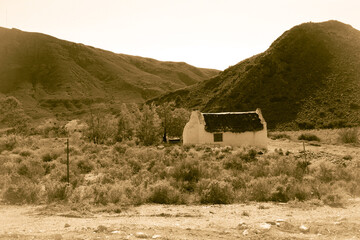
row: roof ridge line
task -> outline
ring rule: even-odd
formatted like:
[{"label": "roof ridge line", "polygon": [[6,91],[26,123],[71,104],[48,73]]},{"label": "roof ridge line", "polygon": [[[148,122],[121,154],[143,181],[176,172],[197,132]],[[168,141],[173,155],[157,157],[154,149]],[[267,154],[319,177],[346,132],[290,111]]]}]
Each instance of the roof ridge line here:
[{"label": "roof ridge line", "polygon": [[201,114],[214,114],[212,115],[219,114],[241,114],[254,113],[258,113],[255,111],[248,111],[246,112],[225,112],[211,113],[202,113],[201,111]]}]

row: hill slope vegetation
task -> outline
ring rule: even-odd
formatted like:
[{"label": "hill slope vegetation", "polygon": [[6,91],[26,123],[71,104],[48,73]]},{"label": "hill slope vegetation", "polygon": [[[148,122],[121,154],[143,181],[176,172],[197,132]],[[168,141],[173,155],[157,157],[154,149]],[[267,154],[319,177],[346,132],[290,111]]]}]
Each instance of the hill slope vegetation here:
[{"label": "hill slope vegetation", "polygon": [[337,21],[329,21],[320,23],[305,23],[294,27],[283,34],[264,52],[247,59],[225,70],[217,76],[193,86],[170,93],[153,100],[157,102],[176,101],[178,105],[199,109],[206,112],[233,111],[247,111],[261,108],[270,128],[317,128],[340,127],[358,125],[360,120],[360,32],[350,26]]},{"label": "hill slope vegetation", "polygon": [[209,78],[217,74],[217,70],[197,68],[181,62],[163,62],[148,58],[118,54],[88,46],[58,39],[44,34],[24,32],[16,29],[0,28],[0,96],[15,96],[23,105],[26,112],[34,117],[57,113],[66,113],[70,114],[83,111],[89,102],[121,103],[126,102],[142,102],[147,99],[169,91],[185,87]]}]

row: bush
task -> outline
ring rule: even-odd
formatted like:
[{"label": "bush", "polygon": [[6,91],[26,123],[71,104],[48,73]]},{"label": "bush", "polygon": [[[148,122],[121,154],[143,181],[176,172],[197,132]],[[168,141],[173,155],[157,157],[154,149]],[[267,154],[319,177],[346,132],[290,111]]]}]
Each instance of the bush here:
[{"label": "bush", "polygon": [[247,188],[247,199],[253,201],[266,201],[270,200],[271,193],[273,185],[269,180],[269,179],[265,177],[264,177],[253,179],[248,183]]},{"label": "bush", "polygon": [[32,180],[36,181],[42,176],[45,174],[45,170],[41,163],[39,161],[33,160],[29,160],[31,161],[22,161],[17,167],[17,173],[20,175],[28,177],[30,179],[34,179]]},{"label": "bush", "polygon": [[62,201],[67,200],[70,195],[71,195],[71,188],[67,183],[53,182],[48,182],[45,186],[45,188],[47,196],[47,201],[50,202]]},{"label": "bush", "polygon": [[0,138],[0,153],[5,150],[10,151],[11,151],[16,147],[17,143],[17,139],[16,135],[7,135],[9,136],[4,136]]},{"label": "bush", "polygon": [[269,137],[274,140],[279,139],[290,139],[292,138],[288,135],[284,133],[280,133],[278,134],[269,134]]},{"label": "bush", "polygon": [[38,203],[40,199],[40,186],[36,184],[27,182],[21,182],[17,184],[13,184],[6,188],[3,194],[3,199],[6,203],[13,204],[25,204],[23,203],[33,204]]},{"label": "bush", "polygon": [[346,203],[346,198],[347,198],[346,194],[339,189],[333,189],[328,192],[324,194],[321,198],[324,204],[328,205],[332,207],[344,207],[344,206]]},{"label": "bush", "polygon": [[200,202],[204,204],[228,204],[233,202],[234,198],[234,193],[232,187],[229,183],[222,181],[214,180],[208,181],[210,180],[204,180],[199,183],[200,187]]},{"label": "bush", "polygon": [[249,149],[247,153],[240,153],[239,156],[244,162],[250,162],[257,161],[256,155],[257,157],[257,151],[254,149]]},{"label": "bush", "polygon": [[333,164],[329,163],[321,163],[320,166],[319,170],[318,168],[317,178],[321,181],[327,183],[332,181],[335,180],[335,167]]},{"label": "bush", "polygon": [[356,128],[350,128],[348,129],[342,129],[338,134],[339,141],[342,143],[359,143],[358,133],[358,129]]},{"label": "bush", "polygon": [[47,152],[49,153],[45,153],[42,157],[42,161],[45,162],[50,162],[57,159],[59,156],[59,154],[57,153],[51,152]]},{"label": "bush", "polygon": [[108,197],[109,192],[109,188],[110,188],[108,184],[104,185],[100,185],[96,184],[97,185],[93,185],[93,189],[94,203],[96,204],[100,204],[104,205],[108,204],[110,199]]},{"label": "bush", "polygon": [[186,159],[175,165],[173,174],[173,177],[178,181],[198,182],[201,177],[201,170],[199,162],[196,160],[190,159]]},{"label": "bush", "polygon": [[113,147],[114,151],[115,151],[120,154],[124,154],[126,151],[128,147],[127,145],[120,143],[116,143]]},{"label": "bush", "polygon": [[86,160],[82,159],[77,162],[77,166],[81,173],[84,174],[90,173],[94,168],[94,164],[89,160]]},{"label": "bush", "polygon": [[304,133],[306,134],[301,134],[298,138],[298,140],[313,141],[317,141],[319,142],[320,140],[321,139],[314,134]]},{"label": "bush", "polygon": [[223,165],[224,169],[243,170],[243,163],[240,157],[230,155],[232,156],[229,156],[223,160]]},{"label": "bush", "polygon": [[150,188],[150,193],[148,197],[147,201],[152,203],[167,204],[176,204],[181,203],[181,196],[179,191],[173,187],[166,181],[161,181],[156,184]]}]

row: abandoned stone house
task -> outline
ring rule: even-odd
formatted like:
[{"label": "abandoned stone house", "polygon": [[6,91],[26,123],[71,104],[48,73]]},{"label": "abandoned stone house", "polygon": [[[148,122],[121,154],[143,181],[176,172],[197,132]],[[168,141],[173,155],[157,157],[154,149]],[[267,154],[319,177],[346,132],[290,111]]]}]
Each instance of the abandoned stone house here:
[{"label": "abandoned stone house", "polygon": [[189,121],[186,125],[183,132],[183,144],[214,144],[236,146],[248,146],[267,147],[267,126],[259,108],[255,111],[245,112],[233,112],[211,113],[202,113],[199,111],[193,111]]}]

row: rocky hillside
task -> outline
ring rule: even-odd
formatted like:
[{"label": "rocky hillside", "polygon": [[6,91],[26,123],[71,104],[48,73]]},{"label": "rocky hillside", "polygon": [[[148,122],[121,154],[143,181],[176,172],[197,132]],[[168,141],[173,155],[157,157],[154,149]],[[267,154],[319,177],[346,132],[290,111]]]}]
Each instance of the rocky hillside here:
[{"label": "rocky hillside", "polygon": [[269,49],[262,53],[247,59],[227,69],[217,76],[193,86],[176,91],[155,99],[155,102],[174,101],[178,104],[192,109],[196,108],[206,112],[231,111],[246,111],[261,108],[270,128],[286,129],[305,128],[326,128],[360,125],[360,32],[350,26],[337,21],[328,21],[320,23],[306,23],[293,27],[273,42]]},{"label": "rocky hillside", "polygon": [[15,96],[22,104],[26,112],[34,117],[39,117],[43,115],[62,114],[70,114],[84,111],[90,102],[113,104],[125,102],[140,102],[167,92],[188,86],[217,75],[219,71],[215,70],[197,68],[181,62],[163,62],[152,59],[113,53],[92,47],[66,41],[42,34],[25,32],[15,29],[0,28],[0,96]]}]

